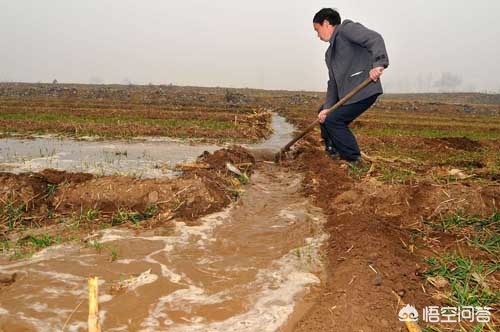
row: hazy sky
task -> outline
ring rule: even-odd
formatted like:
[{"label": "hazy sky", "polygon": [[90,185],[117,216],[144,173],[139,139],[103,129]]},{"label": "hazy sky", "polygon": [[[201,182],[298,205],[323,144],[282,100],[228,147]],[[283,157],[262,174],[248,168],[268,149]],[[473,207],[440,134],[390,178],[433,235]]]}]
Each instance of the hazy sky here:
[{"label": "hazy sky", "polygon": [[337,1],[295,0],[220,0],[214,1],[178,0],[83,0],[79,1],[57,0],[0,0],[0,81],[50,82],[55,78],[60,82],[140,83],[237,87],[322,91],[326,88],[327,72],[324,62],[324,53],[328,45],[317,38],[312,26],[312,16],[322,7],[338,8],[343,18],[349,18],[381,33],[385,39],[391,63],[382,80],[387,92],[462,90],[500,92],[500,45],[500,0],[411,0],[341,0]]}]

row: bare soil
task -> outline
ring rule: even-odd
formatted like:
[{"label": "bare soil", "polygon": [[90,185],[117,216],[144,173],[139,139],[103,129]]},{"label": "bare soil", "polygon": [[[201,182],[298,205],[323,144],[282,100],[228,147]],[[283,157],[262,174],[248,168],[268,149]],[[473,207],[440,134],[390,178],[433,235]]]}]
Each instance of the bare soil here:
[{"label": "bare soil", "polygon": [[[441,185],[431,180],[410,184],[396,184],[384,183],[369,175],[359,179],[353,179],[346,164],[339,161],[333,161],[325,155],[319,146],[312,144],[309,138],[309,143],[300,148],[295,159],[287,165],[297,171],[305,172],[304,193],[312,198],[329,215],[328,230],[332,236],[327,249],[328,259],[328,276],[324,290],[320,291],[310,310],[297,324],[294,331],[404,331],[404,327],[397,317],[400,306],[398,295],[406,303],[419,307],[444,304],[430,297],[435,290],[421,277],[425,269],[424,257],[456,246],[456,237],[436,232],[428,236],[439,239],[438,245],[430,246],[423,242],[416,246],[411,245],[412,229],[421,227],[422,218],[436,221],[440,215],[466,211],[478,215],[488,215],[499,207],[500,185],[483,186],[476,184],[461,184]],[[466,245],[459,245],[461,250],[471,252]]]},{"label": "bare soil", "polygon": [[[397,317],[402,302],[409,303],[419,308],[433,305],[444,306],[454,304],[425,278],[425,273],[430,269],[426,260],[432,258],[440,260],[450,254],[468,257],[479,265],[483,262],[498,264],[498,257],[470,245],[470,240],[478,235],[474,229],[441,230],[439,226],[444,219],[456,216],[487,218],[499,210],[500,185],[499,180],[500,159],[498,129],[500,109],[490,97],[476,94],[458,95],[430,95],[385,96],[351,125],[366,156],[364,163],[355,167],[325,157],[317,129],[299,145],[294,158],[287,165],[295,171],[305,172],[304,193],[311,196],[328,214],[331,239],[328,249],[328,276],[325,289],[319,291],[317,300],[310,299],[308,312],[296,325],[294,331],[402,331],[407,330]],[[276,103],[278,111],[301,129],[314,120],[319,103],[307,98],[307,112],[303,107],[287,105],[285,100]],[[470,331],[474,328],[469,325],[437,324],[425,325],[421,327]],[[500,283],[500,272],[498,268],[488,277],[487,284],[499,295]],[[499,303],[493,306],[493,322],[483,331],[492,331],[498,324]]]}]

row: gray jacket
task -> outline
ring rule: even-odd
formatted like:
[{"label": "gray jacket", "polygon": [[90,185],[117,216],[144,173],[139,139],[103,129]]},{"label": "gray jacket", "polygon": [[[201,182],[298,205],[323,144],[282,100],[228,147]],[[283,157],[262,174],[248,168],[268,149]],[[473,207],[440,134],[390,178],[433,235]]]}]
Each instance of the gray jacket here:
[{"label": "gray jacket", "polygon": [[[380,34],[365,27],[362,24],[353,22],[349,20],[345,20],[339,25],[337,25],[330,40],[330,45],[325,55],[325,59],[329,74],[328,89],[325,103],[323,109],[329,108],[345,95],[369,76],[369,72],[372,68],[380,66],[387,68],[389,64],[388,57],[384,41]],[[354,103],[369,97],[383,92],[380,80],[373,82],[345,103],[347,104]]]}]

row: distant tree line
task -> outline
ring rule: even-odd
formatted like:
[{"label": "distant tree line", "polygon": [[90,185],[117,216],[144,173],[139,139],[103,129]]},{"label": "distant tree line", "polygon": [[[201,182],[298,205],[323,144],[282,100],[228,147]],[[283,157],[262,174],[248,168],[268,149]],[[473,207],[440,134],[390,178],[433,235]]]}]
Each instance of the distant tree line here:
[{"label": "distant tree line", "polygon": [[478,89],[475,85],[463,81],[462,77],[451,72],[443,72],[437,75],[433,73],[420,73],[415,77],[410,77],[397,80],[387,81],[384,82],[385,90],[393,92],[440,92],[444,93],[449,92],[471,92],[494,93],[500,93],[500,87],[495,89]]}]

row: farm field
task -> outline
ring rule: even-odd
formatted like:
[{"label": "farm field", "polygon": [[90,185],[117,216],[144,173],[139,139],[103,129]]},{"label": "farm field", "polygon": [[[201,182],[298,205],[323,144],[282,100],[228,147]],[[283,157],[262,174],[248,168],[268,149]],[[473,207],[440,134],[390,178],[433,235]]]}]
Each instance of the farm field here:
[{"label": "farm field", "polygon": [[114,137],[163,136],[209,140],[215,140],[228,137],[236,139],[254,140],[264,137],[269,134],[267,114],[263,109],[252,107],[247,96],[237,93],[232,93],[225,89],[206,89],[202,91],[195,88],[180,88],[169,86],[148,87],[132,86],[97,86],[75,85],[61,86],[20,84],[18,85],[0,84],[0,130],[6,134],[62,134],[75,137],[88,136]]},{"label": "farm field", "polygon": [[[313,121],[324,94],[315,92],[161,86],[121,86],[1,83],[0,88],[0,138],[30,140],[45,137],[83,141],[123,142],[171,138],[190,145],[212,144],[217,147],[175,168],[175,176],[136,177],[131,174],[102,174],[58,168],[19,173],[0,155],[0,331],[58,329],[84,331],[85,311],[85,293],[76,290],[89,274],[101,275],[107,300],[102,303],[104,329],[196,331],[211,328],[225,331],[244,321],[262,331],[406,331],[397,314],[404,302],[415,306],[420,313],[425,306],[490,307],[491,322],[418,323],[424,331],[496,331],[500,323],[500,98],[495,95],[467,94],[431,94],[385,95],[352,125],[365,157],[357,166],[331,159],[324,153],[318,129],[306,136],[280,164],[260,161],[250,149],[237,146],[270,139],[278,131],[272,120],[276,113],[300,130]],[[122,147],[113,153],[112,164],[133,153]],[[36,306],[26,307],[27,293],[37,294]],[[134,291],[146,299],[140,309]],[[69,289],[75,291],[74,297],[60,295]],[[168,167],[159,161],[153,168],[161,170]],[[228,168],[227,162],[239,169],[236,173]],[[48,269],[61,272],[49,275]]]}]

